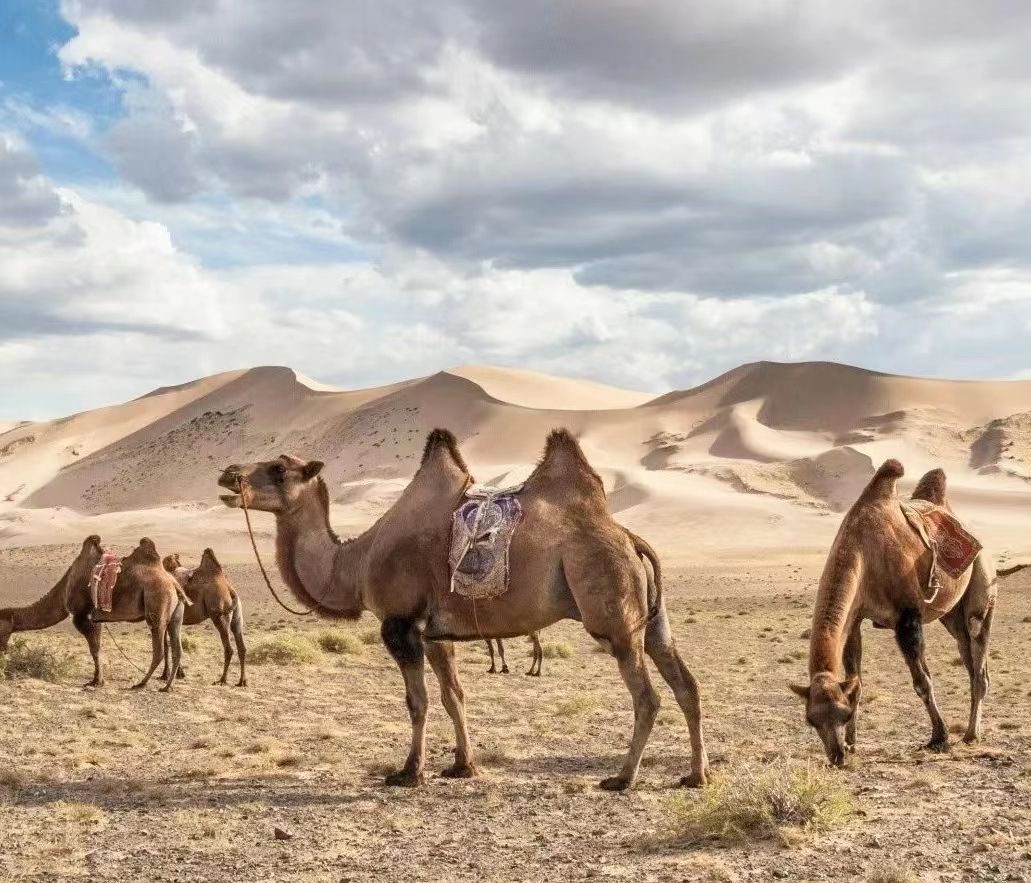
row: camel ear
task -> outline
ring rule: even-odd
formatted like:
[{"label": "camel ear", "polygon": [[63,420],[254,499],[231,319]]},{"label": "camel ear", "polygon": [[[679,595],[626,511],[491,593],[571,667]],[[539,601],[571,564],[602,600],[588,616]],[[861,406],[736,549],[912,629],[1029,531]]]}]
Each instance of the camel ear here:
[{"label": "camel ear", "polygon": [[804,700],[807,700],[809,696],[809,685],[804,685],[790,684],[789,686],[792,692]]},{"label": "camel ear", "polygon": [[302,475],[305,480],[310,480],[319,474],[325,465],[322,461],[313,460],[306,463],[302,469]]},{"label": "camel ear", "polygon": [[853,676],[840,683],[839,685],[847,700],[850,706],[854,708],[857,703],[861,688],[861,683],[858,677]]}]

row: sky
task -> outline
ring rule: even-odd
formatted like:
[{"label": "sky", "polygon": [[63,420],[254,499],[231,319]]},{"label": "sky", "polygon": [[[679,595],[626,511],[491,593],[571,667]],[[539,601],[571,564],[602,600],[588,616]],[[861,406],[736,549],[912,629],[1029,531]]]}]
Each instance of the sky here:
[{"label": "sky", "polygon": [[153,388],[239,367],[283,363],[327,383],[365,387],[477,361],[654,391],[690,387],[748,360],[836,360],[889,372],[963,378],[1031,378],[1031,4],[1021,0],[591,0],[336,0],[177,0],[21,0],[0,5],[0,420],[55,416],[133,397]]}]

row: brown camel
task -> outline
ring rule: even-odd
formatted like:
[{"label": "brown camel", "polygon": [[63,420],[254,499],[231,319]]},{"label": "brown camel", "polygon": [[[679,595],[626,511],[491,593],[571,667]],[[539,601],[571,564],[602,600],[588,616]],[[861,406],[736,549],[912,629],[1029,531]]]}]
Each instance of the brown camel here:
[{"label": "brown camel", "polygon": [[[472,480],[451,432],[435,429],[428,437],[419,469],[396,503],[363,535],[342,543],[329,527],[329,490],[319,474],[324,464],[283,455],[272,461],[233,465],[224,471],[218,483],[235,493],[221,498],[230,507],[246,506],[275,514],[277,561],[283,579],[299,601],[327,616],[354,620],[366,609],[381,619],[381,638],[401,669],[412,726],[411,748],[403,768],[387,777],[387,785],[417,785],[423,781],[427,706],[424,656],[433,668],[456,733],[455,763],[442,773],[449,778],[476,775],[467,732],[463,693],[457,674],[452,640],[524,636],[566,618],[578,620],[614,656],[634,703],[634,730],[622,771],[600,783],[604,789],[617,790],[632,786],[660,703],[644,661],[647,653],[674,691],[688,722],[692,748],[691,772],[681,783],[698,787],[705,782],[707,769],[697,685],[675,647],[663,602],[657,557],[649,545],[630,535],[608,515],[603,485],[569,431],[551,432],[543,456],[519,495],[524,518],[511,539],[509,589],[489,602],[474,602],[450,589],[448,558],[452,515]],[[652,574],[642,559],[652,561]]]},{"label": "brown camel", "polygon": [[[243,611],[240,597],[226,576],[212,549],[206,548],[202,554],[200,564],[191,570],[182,566],[178,552],[163,558],[163,567],[176,578],[193,605],[184,610],[183,626],[192,626],[210,619],[220,637],[224,653],[224,665],[221,677],[213,684],[226,686],[228,672],[233,656],[229,635],[231,630],[236,647],[240,666],[240,677],[236,687],[247,687],[246,668],[246,649],[243,633]],[[165,650],[165,668],[162,677],[167,677],[169,657],[167,644]],[[180,665],[177,677],[185,678],[185,667]]]},{"label": "brown camel", "polygon": [[[930,716],[932,732],[927,748],[936,751],[948,751],[948,731],[937,705],[925,656],[923,625],[939,619],[956,640],[969,675],[971,695],[969,720],[964,740],[969,743],[980,739],[981,705],[989,687],[988,648],[997,592],[996,574],[989,554],[982,549],[958,579],[940,572],[941,588],[928,600],[932,554],[908,522],[900,506],[895,485],[905,472],[897,460],[886,460],[842,521],[820,580],[812,623],[809,662],[810,684],[791,688],[805,701],[807,722],[817,730],[831,764],[843,766],[847,752],[855,751],[858,706],[861,694],[861,622],[869,618],[877,628],[892,628],[916,689]],[[934,470],[925,475],[914,490],[913,499],[928,501],[949,512],[944,471]]]},{"label": "brown camel", "polygon": [[[490,655],[491,665],[487,673],[510,673],[505,658],[505,652],[502,639],[496,639],[488,639],[485,642]],[[543,652],[538,633],[533,631],[528,637],[533,646],[531,668],[525,673],[529,676],[540,676]],[[493,644],[497,644],[497,650],[501,665],[500,671],[496,665],[494,648]]]},{"label": "brown camel", "polygon": [[[122,559],[122,568],[114,588],[112,611],[105,612],[95,608],[90,582],[93,569],[103,554],[99,536],[91,535],[85,539],[78,555],[64,575],[48,593],[31,605],[0,610],[0,652],[5,651],[11,632],[47,628],[71,615],[76,629],[86,638],[94,663],[94,677],[86,686],[102,686],[104,682],[101,659],[101,623],[147,621],[152,635],[152,663],[148,673],[131,689],[140,689],[146,685],[162,658],[166,633],[171,643],[173,671],[178,667],[181,655],[180,629],[184,605],[178,584],[162,568],[160,558],[152,541],[144,537],[130,555]],[[168,677],[162,691],[171,690],[173,678]]]}]

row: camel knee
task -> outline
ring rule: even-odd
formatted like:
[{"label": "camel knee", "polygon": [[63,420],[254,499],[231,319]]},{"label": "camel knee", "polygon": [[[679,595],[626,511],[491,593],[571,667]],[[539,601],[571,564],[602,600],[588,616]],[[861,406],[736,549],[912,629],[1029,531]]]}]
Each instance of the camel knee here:
[{"label": "camel knee", "polygon": [[406,617],[388,617],[382,621],[381,630],[381,637],[389,653],[400,666],[415,665],[422,665],[424,656],[424,649],[422,639],[415,626],[414,619]]}]

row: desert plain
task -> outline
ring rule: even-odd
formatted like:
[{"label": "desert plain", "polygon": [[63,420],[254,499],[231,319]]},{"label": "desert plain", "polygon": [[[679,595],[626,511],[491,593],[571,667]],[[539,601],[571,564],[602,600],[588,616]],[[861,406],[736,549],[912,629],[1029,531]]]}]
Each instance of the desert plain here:
[{"label": "desert plain", "polygon": [[[845,771],[830,771],[788,683],[805,679],[808,628],[816,582],[841,515],[883,458],[896,457],[906,466],[903,492],[928,468],[945,468],[956,511],[1003,565],[1031,561],[1031,381],[969,382],[896,377],[828,363],[756,363],[689,390],[653,395],[498,368],[472,366],[375,390],[332,390],[282,367],[237,371],[162,389],[131,402],[50,421],[16,424],[0,434],[0,606],[29,603],[54,585],[89,532],[124,554],[143,536],[195,563],[205,545],[214,547],[245,602],[250,686],[216,687],[222,651],[210,624],[188,628],[187,676],[170,695],[128,691],[149,645],[143,626],[112,625],[104,640],[109,684],[100,690],[82,689],[92,670],[84,642],[68,624],[17,636],[54,662],[51,679],[0,677],[0,879],[23,880],[656,880],[1031,880],[1031,569],[1002,580],[991,650],[992,684],[981,745],[954,744],[948,755],[923,752],[930,726],[889,632],[867,630],[858,752]],[[690,757],[684,720],[667,688],[637,789],[614,796],[596,787],[620,762],[631,728],[630,702],[614,665],[575,622],[546,629],[543,678],[527,678],[528,644],[507,641],[510,675],[490,675],[483,643],[462,644],[457,652],[481,776],[456,782],[432,776],[450,761],[453,733],[430,682],[429,781],[421,790],[385,788],[382,775],[401,763],[410,737],[400,675],[379,641],[373,617],[346,624],[291,617],[272,603],[254,564],[241,515],[218,506],[215,478],[227,463],[288,452],[325,461],[334,525],[341,534],[358,533],[388,507],[417,466],[425,434],[437,425],[452,428],[478,481],[509,485],[529,472],[551,427],[569,426],[603,477],[614,517],[652,541],[665,563],[666,600],[681,653],[700,683],[713,783],[699,792],[674,787]],[[928,629],[929,658],[943,712],[958,731],[966,721],[967,679],[952,638],[936,624]],[[272,559],[272,518],[255,514],[258,546]]]}]

